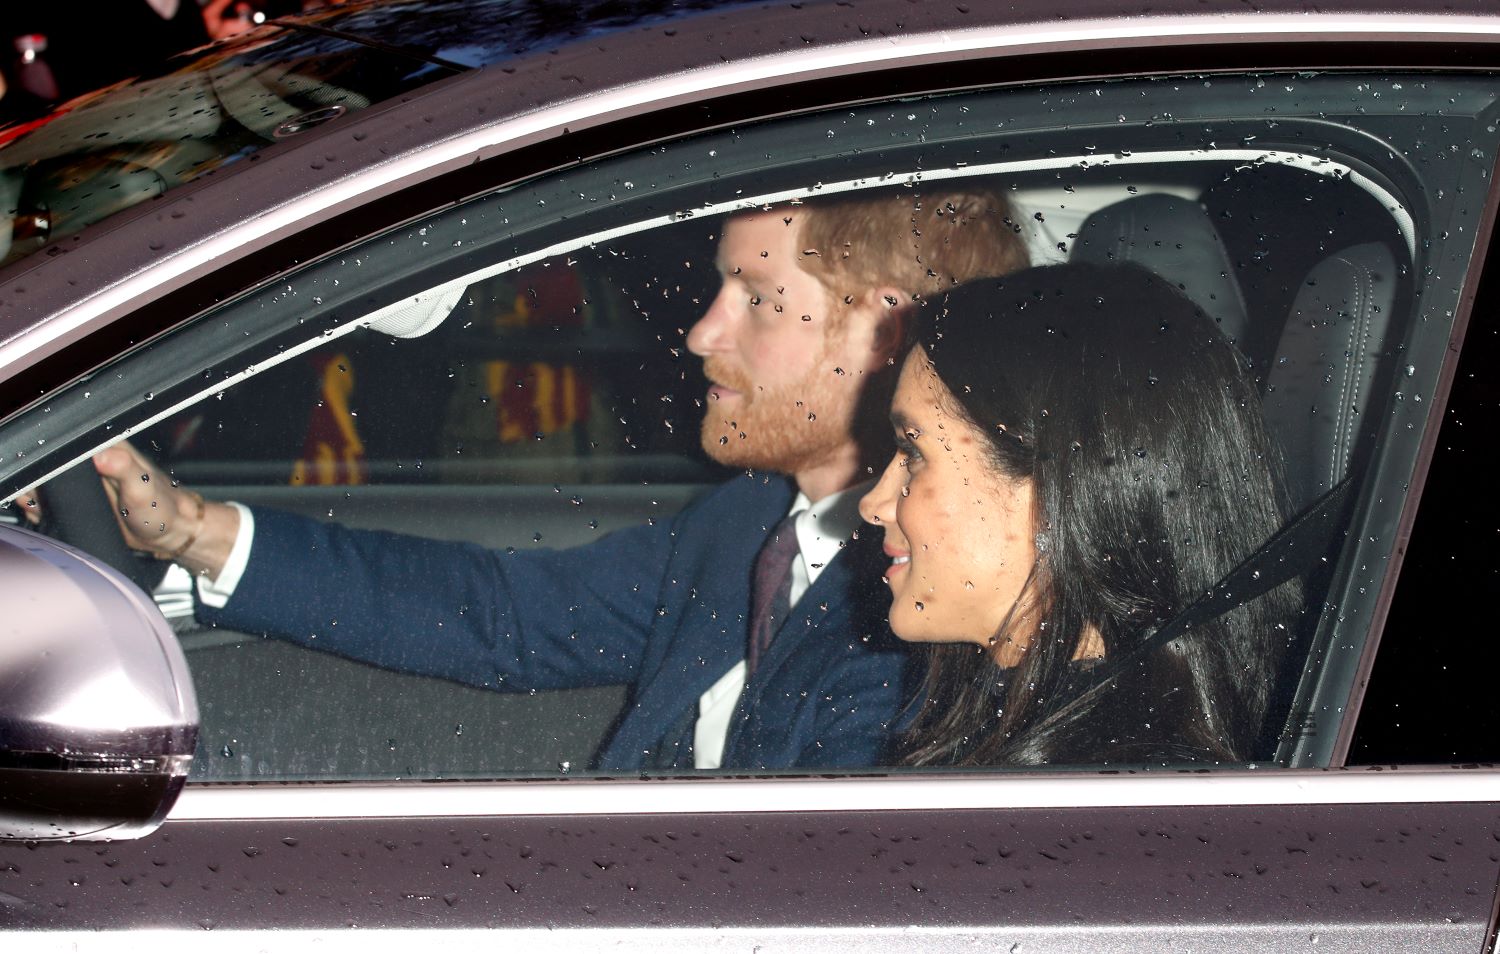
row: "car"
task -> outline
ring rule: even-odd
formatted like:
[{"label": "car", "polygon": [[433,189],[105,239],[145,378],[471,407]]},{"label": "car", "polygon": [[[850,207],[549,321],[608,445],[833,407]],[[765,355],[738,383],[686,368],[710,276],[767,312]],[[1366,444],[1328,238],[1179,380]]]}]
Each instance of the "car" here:
[{"label": "car", "polygon": [[[1191,0],[1122,11],[1119,4],[595,0],[565,8],[519,0],[369,0],[275,21],[0,134],[0,190],[10,211],[0,276],[0,589],[9,608],[0,668],[0,928],[10,949],[95,950],[208,929],[229,949],[336,950],[448,940],[557,948],[1151,950],[1492,950],[1500,906],[1500,718],[1491,688],[1500,654],[1487,632],[1497,520],[1486,452],[1496,425],[1493,226],[1500,195],[1500,11],[1482,0]],[[1275,703],[1254,762],[919,768],[607,771],[595,756],[633,699],[621,684],[513,692],[402,673],[195,621],[189,575],[126,551],[88,458],[126,439],[206,496],[507,551],[570,546],[673,515],[730,475],[698,446],[705,377],[683,340],[718,288],[713,246],[733,212],[936,184],[976,184],[1002,192],[1033,262],[1135,262],[1183,291],[1231,337],[1254,373],[1299,518],[1218,590],[1225,607],[1295,577],[1306,599],[1284,672],[1259,674]],[[39,492],[58,543],[21,516]]]}]

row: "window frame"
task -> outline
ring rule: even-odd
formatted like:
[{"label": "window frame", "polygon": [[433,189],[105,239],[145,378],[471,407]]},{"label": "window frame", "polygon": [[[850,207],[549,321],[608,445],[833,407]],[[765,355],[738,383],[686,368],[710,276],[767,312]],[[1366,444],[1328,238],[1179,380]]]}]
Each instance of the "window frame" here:
[{"label": "window frame", "polygon": [[[765,129],[751,128],[677,142],[605,162],[600,168],[616,179],[592,192],[579,192],[577,178],[598,175],[591,167],[501,189],[449,210],[371,237],[365,242],[200,317],[176,357],[164,360],[150,355],[152,345],[126,361],[137,366],[192,367],[193,384],[182,370],[176,386],[146,386],[166,396],[144,420],[109,421],[80,445],[90,452],[102,438],[123,439],[183,407],[197,403],[251,376],[238,355],[224,362],[208,363],[221,342],[264,334],[253,367],[256,372],[293,358],[361,328],[365,318],[414,293],[436,294],[590,246],[672,225],[689,218],[735,211],[808,196],[953,179],[1078,168],[1084,166],[1119,168],[1198,161],[1220,164],[1265,160],[1269,148],[1136,150],[1096,159],[1091,152],[1058,155],[1044,148],[1048,141],[1072,133],[1024,124],[1017,136],[1038,141],[1030,147],[1041,157],[965,163],[872,176],[868,174],[746,195],[735,185],[766,174],[758,162],[716,169],[697,155],[741,138],[765,137]],[[1413,220],[1425,220],[1433,213],[1424,206],[1407,211],[1394,197],[1382,171],[1364,167],[1348,150],[1373,147],[1352,130],[1342,135],[1346,143],[1342,161],[1316,153],[1278,157],[1277,162],[1330,178],[1349,177],[1386,206],[1400,210],[1393,214],[1411,251],[1416,250]],[[1379,634],[1367,627],[1343,645],[1354,653],[1332,677],[1326,670],[1318,679],[1310,706],[1349,695],[1356,665]],[[1032,95],[1078,97],[1084,87],[1074,84],[1039,84],[1031,90],[987,92],[913,101],[896,109],[942,109],[961,116],[977,98]],[[963,121],[950,118],[947,138],[922,136],[922,148],[902,147],[899,120],[892,114],[891,150],[914,159],[929,160],[931,151],[963,155],[975,143],[991,143],[995,137],[975,139],[962,134]],[[703,165],[694,175],[633,197],[602,193],[609,188],[630,192],[631,175],[649,182],[671,164],[682,160]],[[879,104],[858,110],[821,113],[771,126],[774,135],[783,136],[790,122],[806,134],[836,120],[888,111],[892,104]],[[809,144],[806,152],[779,159],[770,174],[783,180],[796,177],[795,170],[820,166],[831,160]],[[470,217],[482,237],[439,262],[437,274],[457,276],[433,283],[433,253],[408,254],[412,247],[458,248],[464,245]],[[74,412],[92,416],[88,403],[74,400],[72,410],[57,400],[32,415],[56,427]],[[372,285],[338,284],[345,261],[364,262],[381,277]],[[1341,603],[1356,586],[1369,587],[1370,580],[1354,581],[1346,568],[1334,583]],[[1304,752],[1289,759],[1293,767],[1338,760],[1330,755]],[[1292,142],[1314,125],[1286,116],[1286,141]],[[125,394],[105,377],[100,387],[103,403],[114,405]],[[1107,134],[1132,143],[1131,132],[1151,126],[1138,119]],[[680,195],[735,194],[728,201],[681,203]],[[1183,129],[1208,120],[1216,107],[1208,105],[1203,116],[1182,116]],[[291,314],[297,317],[295,337],[256,330],[286,328]],[[558,211],[559,200],[576,194],[580,211]],[[578,223],[601,218],[616,224],[580,230]],[[1345,554],[1343,563],[1381,564],[1357,554]],[[1207,79],[1192,78],[1144,81],[1186,85]],[[1340,719],[1336,739],[1347,737],[1352,719]],[[485,234],[482,220],[486,215],[502,221]],[[1244,85],[1250,77],[1217,78],[1217,82]],[[1464,257],[1457,244],[1441,249],[1452,258]],[[1423,198],[1415,183],[1406,183],[1406,195]],[[1134,82],[1109,94],[1123,100]],[[519,210],[546,208],[527,221]],[[1411,467],[1409,452],[1390,466]],[[854,169],[885,168],[861,159]],[[1323,81],[1332,86],[1344,77],[1336,74]],[[70,463],[84,456],[80,453],[62,455]],[[1380,475],[1372,475],[1368,487],[1380,486]],[[1335,642],[1331,631],[1322,637],[1325,644]],[[201,341],[211,327],[217,337]],[[30,479],[45,479],[33,468]],[[323,330],[307,338],[307,328]],[[171,355],[172,344],[160,344]],[[1113,109],[1107,98],[1102,110]]]}]

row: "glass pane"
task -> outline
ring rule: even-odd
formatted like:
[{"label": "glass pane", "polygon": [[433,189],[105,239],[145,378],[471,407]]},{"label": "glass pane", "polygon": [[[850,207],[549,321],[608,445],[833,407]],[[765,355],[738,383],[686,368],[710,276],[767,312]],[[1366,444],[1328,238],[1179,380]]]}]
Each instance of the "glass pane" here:
[{"label": "glass pane", "polygon": [[1383,765],[1417,762],[1448,764],[1485,763],[1500,760],[1500,711],[1475,702],[1488,697],[1500,648],[1482,636],[1482,616],[1497,573],[1494,540],[1500,517],[1485,461],[1498,424],[1496,394],[1489,377],[1496,362],[1496,257],[1493,239],[1486,263],[1487,278],[1476,297],[1413,526],[1368,689],[1363,700],[1348,757],[1349,763]]},{"label": "glass pane", "polygon": [[181,620],[206,714],[199,778],[332,778],[837,771],[1328,764],[1360,662],[1450,334],[1495,149],[1490,78],[1297,74],[1091,83],[951,96],[788,119],[663,146],[497,192],[323,262],[138,352],[4,431],[12,488],[124,433],[166,473],[150,482],[174,526],[141,505],[141,540],[178,550],[192,528],[232,527],[243,515],[168,492],[168,478],[253,508],[254,533],[241,577],[193,600],[185,573],[169,576],[159,597]]},{"label": "glass pane", "polygon": [[37,120],[0,131],[0,264],[13,262],[92,223],[248,157],[281,139],[455,73],[455,69],[330,35],[268,29],[177,57],[161,73],[78,97]]}]

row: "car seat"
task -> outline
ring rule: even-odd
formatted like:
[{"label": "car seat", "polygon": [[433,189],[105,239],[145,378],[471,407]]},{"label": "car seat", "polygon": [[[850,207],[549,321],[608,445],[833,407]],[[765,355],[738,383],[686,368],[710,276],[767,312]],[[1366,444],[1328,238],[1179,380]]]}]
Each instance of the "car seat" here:
[{"label": "car seat", "polygon": [[1264,407],[1267,424],[1283,451],[1286,483],[1293,512],[1302,510],[1348,475],[1362,469],[1376,428],[1368,426],[1370,395],[1378,377],[1389,365],[1390,322],[1395,300],[1397,269],[1393,252],[1385,243],[1371,242],[1344,249],[1318,262],[1305,276],[1284,325],[1265,386]]},{"label": "car seat", "polygon": [[[1258,361],[1266,422],[1272,437],[1283,451],[1290,513],[1301,513],[1347,476],[1362,473],[1378,428],[1372,426],[1370,399],[1378,383],[1391,375],[1391,326],[1399,275],[1393,249],[1385,242],[1368,242],[1343,248],[1316,260],[1299,285],[1288,313],[1257,315],[1253,326],[1224,241],[1202,204],[1169,194],[1136,196],[1102,208],[1085,220],[1073,253],[1074,260],[1137,263],[1173,283],[1209,315],[1242,350],[1248,340],[1275,341],[1274,352]],[[1294,737],[1293,700],[1302,681],[1318,677],[1318,666],[1303,664],[1314,636],[1309,625],[1295,636],[1288,660],[1273,689],[1273,697],[1257,753],[1290,752],[1284,741]],[[1332,561],[1303,577],[1309,606],[1320,605],[1331,575]],[[1329,550],[1342,544],[1342,538],[1328,542]]]},{"label": "car seat", "polygon": [[[1261,378],[1267,426],[1284,453],[1291,509],[1298,512],[1356,469],[1356,459],[1374,431],[1362,426],[1376,378],[1387,369],[1388,342],[1398,274],[1394,253],[1385,242],[1368,242],[1338,250],[1316,262],[1302,280],[1287,315],[1255,316],[1257,326],[1268,321],[1280,329]],[[1085,262],[1133,262],[1169,280],[1217,322],[1231,340],[1240,344],[1250,336],[1251,320],[1224,241],[1201,203],[1167,193],[1134,196],[1095,211],[1084,222],[1071,257]]]},{"label": "car seat", "polygon": [[1104,207],[1091,214],[1082,224],[1071,256],[1072,260],[1097,263],[1133,263],[1146,268],[1172,283],[1217,323],[1228,337],[1237,344],[1244,339],[1249,322],[1245,298],[1235,278],[1225,244],[1201,204],[1191,199],[1160,193],[1135,196]]}]

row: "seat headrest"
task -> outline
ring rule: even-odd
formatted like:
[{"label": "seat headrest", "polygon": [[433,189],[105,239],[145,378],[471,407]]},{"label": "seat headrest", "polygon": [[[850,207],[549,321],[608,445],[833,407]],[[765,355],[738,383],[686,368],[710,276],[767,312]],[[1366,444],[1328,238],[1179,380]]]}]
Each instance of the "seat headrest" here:
[{"label": "seat headrest", "polygon": [[457,306],[467,286],[461,284],[428,290],[366,315],[360,322],[369,329],[400,338],[416,338],[429,333],[441,324]]},{"label": "seat headrest", "polygon": [[1396,287],[1396,262],[1390,249],[1385,243],[1367,243],[1342,250],[1318,263],[1304,280],[1295,299],[1269,371],[1263,404],[1268,426],[1284,453],[1287,487],[1294,510],[1300,510],[1346,476],[1371,419],[1368,403],[1377,377],[1390,354],[1389,334]]},{"label": "seat headrest", "polygon": [[1222,240],[1202,205],[1194,200],[1166,194],[1148,194],[1129,198],[1095,211],[1081,226],[1071,259],[1099,263],[1133,263],[1146,268],[1179,288],[1236,343],[1243,341],[1248,323],[1247,308]]}]

